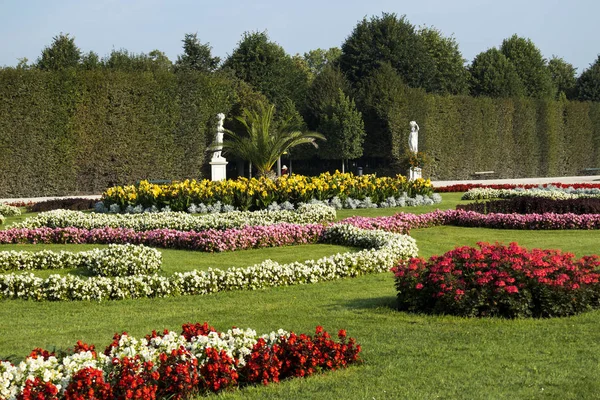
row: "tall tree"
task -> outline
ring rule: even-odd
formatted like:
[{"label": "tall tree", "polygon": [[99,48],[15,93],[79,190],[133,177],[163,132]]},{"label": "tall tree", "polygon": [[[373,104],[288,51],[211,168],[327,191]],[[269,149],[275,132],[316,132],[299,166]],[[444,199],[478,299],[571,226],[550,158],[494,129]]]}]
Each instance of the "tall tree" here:
[{"label": "tall tree", "polygon": [[37,61],[37,67],[43,70],[54,71],[75,67],[77,67],[81,59],[82,51],[75,45],[75,38],[71,37],[67,34],[60,33],[59,35],[54,37],[51,45],[46,47]]},{"label": "tall tree", "polygon": [[359,22],[342,46],[342,53],[339,59],[340,66],[352,83],[356,83],[368,75],[383,63],[389,63],[397,72],[407,85],[414,87],[420,87],[430,90],[435,71],[435,63],[426,48],[423,40],[417,33],[414,26],[408,22],[405,16],[399,18],[394,14],[384,13],[379,17],[374,16],[369,20],[365,18]]},{"label": "tall tree", "polygon": [[103,63],[106,68],[125,71],[134,72],[156,71],[163,70],[167,71],[172,69],[172,63],[164,53],[158,50],[153,50],[147,55],[143,53],[137,54],[123,49],[119,50],[113,50],[107,58],[103,59]]},{"label": "tall tree", "polygon": [[100,68],[102,67],[102,63],[97,53],[91,51],[86,54],[82,56],[80,67],[86,70],[91,70],[95,69]]},{"label": "tall tree", "polygon": [[288,150],[299,145],[310,143],[317,147],[316,139],[325,139],[322,133],[303,131],[290,119],[276,124],[274,116],[275,112],[275,105],[258,104],[258,109],[244,109],[242,116],[236,118],[244,128],[245,132],[236,132],[225,130],[225,135],[222,145],[223,151],[250,162],[258,171],[259,176],[276,177],[272,169],[277,160]]},{"label": "tall tree", "polygon": [[306,101],[306,105],[304,117],[307,124],[310,129],[316,129],[322,119],[322,116],[326,114],[331,104],[339,98],[338,90],[342,90],[344,93],[349,94],[351,90],[350,84],[340,69],[331,65],[327,65],[315,78],[312,82],[307,94]]},{"label": "tall tree", "polygon": [[469,88],[468,84],[469,74],[465,66],[465,60],[462,56],[457,43],[454,37],[444,37],[440,31],[433,27],[423,27],[418,31],[418,35],[422,38],[428,53],[435,63],[435,71],[429,89],[430,91],[445,94],[467,94]]},{"label": "tall tree", "polygon": [[475,96],[503,97],[520,96],[524,94],[524,87],[516,71],[515,67],[505,55],[495,48],[492,48],[477,55],[469,69],[471,74],[471,94]]},{"label": "tall tree", "polygon": [[542,56],[541,52],[530,39],[520,37],[515,34],[511,37],[503,41],[500,51],[512,62],[524,88],[524,95],[537,98],[554,98],[556,89],[554,88],[550,71],[547,66],[546,60]]},{"label": "tall tree", "polygon": [[345,165],[347,160],[361,157],[363,154],[363,144],[365,135],[364,124],[361,113],[357,111],[355,103],[350,97],[346,96],[342,90],[338,89],[337,97],[329,104],[319,123],[318,130],[325,136],[327,140],[323,145],[320,154],[323,158],[342,160],[342,172],[345,172]]},{"label": "tall tree", "polygon": [[220,57],[213,57],[211,52],[212,48],[208,43],[202,44],[198,38],[196,33],[187,33],[182,41],[184,53],[179,56],[175,64],[176,71],[185,70],[193,70],[205,72],[212,72],[218,68],[220,61]]},{"label": "tall tree", "polygon": [[322,72],[326,66],[330,66],[334,64],[340,57],[342,52],[340,48],[336,47],[332,47],[326,50],[319,48],[312,50],[304,54],[304,58],[308,65],[311,71],[315,76]]},{"label": "tall tree", "polygon": [[279,108],[283,108],[291,100],[296,109],[302,109],[309,83],[309,73],[306,67],[287,54],[281,46],[270,40],[266,32],[246,32],[236,48],[223,64],[223,68],[232,70],[237,77],[252,85],[257,90],[261,92]]},{"label": "tall tree", "polygon": [[576,87],[577,99],[584,101],[591,101],[600,102],[600,54],[595,62],[587,69],[583,71],[579,78],[578,77]]},{"label": "tall tree", "polygon": [[576,77],[576,68],[571,64],[567,62],[563,59],[556,56],[553,56],[548,63],[548,69],[549,69],[553,84],[557,90],[557,98],[573,99],[575,96],[575,88],[577,80]]}]

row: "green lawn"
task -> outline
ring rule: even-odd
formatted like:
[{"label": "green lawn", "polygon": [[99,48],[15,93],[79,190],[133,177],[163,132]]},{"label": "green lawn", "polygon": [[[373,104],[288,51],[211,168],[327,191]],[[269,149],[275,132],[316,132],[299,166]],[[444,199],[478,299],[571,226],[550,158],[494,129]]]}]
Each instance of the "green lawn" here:
[{"label": "green lawn", "polygon": [[[310,285],[273,288],[256,291],[234,291],[201,296],[98,302],[58,302],[0,301],[0,358],[21,359],[34,347],[65,348],[80,340],[97,344],[100,349],[110,343],[113,332],[125,331],[140,337],[153,330],[166,328],[179,330],[182,323],[207,321],[220,330],[234,326],[255,328],[259,333],[281,328],[302,332],[311,332],[317,324],[332,332],[343,327],[362,344],[364,364],[306,379],[296,379],[264,387],[253,387],[219,395],[220,398],[323,399],[521,399],[540,398],[563,399],[598,398],[600,386],[600,310],[569,318],[534,320],[472,319],[411,314],[394,311],[395,293],[392,273],[378,274]],[[521,231],[450,227],[436,227],[411,231],[423,256],[444,252],[458,245],[472,245],[479,241],[515,241],[527,247],[560,248],[580,255],[597,253],[600,231]],[[272,248],[231,253],[209,254],[163,250],[166,265],[189,264],[205,258],[209,264],[218,257],[231,257],[225,263],[237,262],[248,265],[267,257]],[[316,246],[299,246],[280,249],[293,259],[316,258]],[[459,200],[460,194],[443,194],[444,202],[439,208],[452,208]],[[386,215],[390,209],[354,211]],[[420,207],[395,211],[427,212]]]}]

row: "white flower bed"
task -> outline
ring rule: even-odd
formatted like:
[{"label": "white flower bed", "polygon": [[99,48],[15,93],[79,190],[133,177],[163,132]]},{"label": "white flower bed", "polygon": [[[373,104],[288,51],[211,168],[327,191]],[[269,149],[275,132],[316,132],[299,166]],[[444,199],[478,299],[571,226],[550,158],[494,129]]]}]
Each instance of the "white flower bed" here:
[{"label": "white flower bed", "polygon": [[330,222],[335,220],[336,216],[335,209],[320,204],[310,205],[306,204],[293,211],[272,211],[266,210],[250,212],[235,211],[227,213],[196,216],[181,212],[148,213],[136,214],[118,214],[84,213],[79,211],[59,210],[41,213],[20,223],[11,226],[15,228],[63,227],[72,227],[90,229],[106,227],[117,228],[128,228],[140,231],[159,229],[174,229],[184,231],[198,231],[212,228],[217,229],[236,228],[251,225],[270,225],[284,222],[301,224]]},{"label": "white flower bed", "polygon": [[157,273],[161,268],[162,255],[158,250],[144,246],[128,244],[123,245],[111,244],[107,248],[95,249],[89,251],[77,252],[62,251],[58,252],[49,250],[35,251],[0,251],[0,271],[60,269],[86,268],[96,275],[105,276],[122,276]]},{"label": "white flower bed", "polygon": [[558,200],[580,198],[600,198],[600,189],[586,189],[560,188],[549,186],[540,188],[528,189],[519,188],[513,189],[474,188],[469,190],[462,196],[462,200],[479,200],[499,198],[504,199],[523,196],[548,198]]},{"label": "white flower bed", "polygon": [[[400,197],[390,197],[378,204],[372,202],[370,196],[363,200],[356,199],[349,197],[343,201],[336,196],[329,200],[321,200],[313,199],[307,204],[319,204],[335,208],[337,210],[341,209],[374,208],[403,207],[439,204],[442,200],[441,194],[435,193],[429,196],[417,195],[411,198],[404,192]],[[144,209],[142,205],[134,206],[128,205],[124,210],[116,204],[113,204],[108,208],[104,206],[103,202],[98,202],[95,206],[96,212],[103,213],[122,213],[130,214],[171,212],[170,207],[166,206],[160,210],[155,206]],[[222,204],[218,201],[212,205],[198,204],[191,204],[186,211],[193,214],[220,213],[232,212],[236,210],[234,206]],[[297,208],[291,203],[287,201],[280,204],[273,202],[265,208],[270,211],[293,210]],[[301,207],[307,203],[301,203],[297,207]]]},{"label": "white flower bed", "polygon": [[364,230],[343,223],[329,227],[324,236],[326,242],[344,245],[364,247],[365,251],[342,253],[316,260],[283,264],[268,259],[251,267],[231,268],[226,270],[214,269],[176,273],[170,277],[154,275],[141,275],[111,278],[103,277],[93,277],[85,279],[71,275],[52,275],[46,279],[36,277],[32,274],[14,274],[0,275],[0,298],[10,299],[63,300],[94,300],[205,294],[228,290],[254,290],[269,287],[312,283],[356,276],[369,273],[388,271],[400,259],[414,257],[418,252],[415,240],[409,236],[377,230]]},{"label": "white flower bed", "polygon": [[0,214],[6,216],[14,216],[21,215],[21,211],[20,208],[12,206],[2,203],[0,203]]},{"label": "white flower bed", "polygon": [[5,218],[1,213],[0,215],[0,225],[1,225],[5,222]]},{"label": "white flower bed", "polygon": [[42,357],[28,357],[17,365],[13,365],[7,361],[0,361],[0,399],[15,399],[22,390],[27,380],[34,380],[37,376],[44,381],[54,383],[62,396],[71,381],[72,376],[81,369],[89,367],[103,371],[105,377],[109,376],[111,372],[118,364],[113,361],[119,359],[138,357],[142,362],[149,361],[153,362],[155,370],[161,363],[159,358],[161,354],[171,354],[172,350],[183,348],[188,351],[186,357],[197,358],[199,367],[206,363],[206,348],[213,348],[219,350],[225,350],[228,356],[237,359],[239,368],[246,364],[246,358],[251,352],[253,347],[261,337],[270,345],[277,344],[284,338],[289,337],[289,333],[281,329],[277,331],[259,336],[255,330],[234,328],[224,332],[211,332],[206,336],[202,335],[193,337],[188,341],[181,335],[172,331],[168,331],[161,337],[154,337],[149,340],[145,338],[140,339],[124,334],[120,338],[118,344],[110,349],[109,356],[99,352],[95,358],[91,351],[80,352],[60,358],[52,355],[46,359]]}]

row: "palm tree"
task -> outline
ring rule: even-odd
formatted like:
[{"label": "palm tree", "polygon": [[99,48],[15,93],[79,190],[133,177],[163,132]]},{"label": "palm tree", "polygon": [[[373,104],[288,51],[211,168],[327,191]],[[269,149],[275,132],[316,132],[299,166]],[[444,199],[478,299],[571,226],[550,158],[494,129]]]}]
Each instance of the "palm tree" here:
[{"label": "palm tree", "polygon": [[293,147],[303,144],[309,143],[317,147],[316,139],[326,140],[324,136],[318,132],[302,131],[289,119],[277,124],[274,123],[274,105],[266,105],[261,102],[256,109],[243,109],[242,116],[236,117],[246,131],[243,135],[229,130],[224,130],[223,151],[248,161],[258,170],[258,176],[266,176],[273,179],[276,175],[272,168],[281,155]]}]

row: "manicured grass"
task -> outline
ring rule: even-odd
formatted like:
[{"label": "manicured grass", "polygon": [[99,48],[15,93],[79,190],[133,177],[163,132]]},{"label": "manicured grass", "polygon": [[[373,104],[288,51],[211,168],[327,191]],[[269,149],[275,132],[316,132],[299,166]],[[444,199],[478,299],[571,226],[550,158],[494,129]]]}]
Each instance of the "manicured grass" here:
[{"label": "manicured grass", "polygon": [[[233,252],[209,253],[194,251],[159,249],[163,256],[162,270],[161,275],[169,276],[176,272],[190,271],[195,269],[202,270],[213,268],[226,269],[232,267],[247,267],[269,259],[282,263],[288,263],[320,258],[338,253],[353,252],[361,249],[351,247],[323,244],[304,245],[245,250]],[[0,245],[0,251],[16,250],[35,251],[45,249],[57,251],[63,250],[76,252],[104,247],[108,245],[82,245],[38,244],[34,245],[26,244],[12,244],[8,245]],[[63,274],[70,273],[81,276],[87,275],[87,271],[83,269],[63,269],[59,270],[49,270],[29,271],[38,276],[44,278],[52,274]]]},{"label": "manicured grass", "polygon": [[[563,399],[597,398],[600,388],[600,310],[569,318],[536,320],[470,319],[452,317],[417,315],[394,311],[395,293],[392,273],[378,274],[309,285],[273,288],[256,291],[236,291],[200,296],[98,302],[58,302],[0,301],[0,358],[22,359],[35,347],[66,348],[81,340],[97,344],[100,350],[110,342],[113,333],[124,331],[139,337],[153,330],[167,328],[179,331],[182,323],[207,321],[220,330],[233,326],[254,328],[260,333],[282,328],[299,332],[312,332],[316,325],[322,325],[333,334],[342,327],[362,344],[364,364],[306,379],[295,379],[266,387],[258,386],[218,395],[224,399],[240,398],[273,399],[307,398],[314,399],[429,399],[433,398],[456,399],[544,398]],[[598,252],[599,231],[523,231],[452,227],[436,227],[411,231],[423,256],[442,253],[458,245],[473,245],[478,241],[516,241],[525,247],[558,248],[574,252],[579,256]],[[253,264],[247,257],[254,251],[261,260],[268,249],[217,254],[201,254],[211,260],[218,256],[228,256],[242,265]],[[436,209],[452,208],[459,202],[460,194],[443,194],[444,202],[428,209],[402,208],[394,211],[426,212]],[[296,246],[277,250],[291,249],[291,259],[316,258],[312,247]],[[369,210],[351,210],[353,214],[389,215],[390,208]],[[198,257],[197,253],[170,251],[175,261]]]}]

